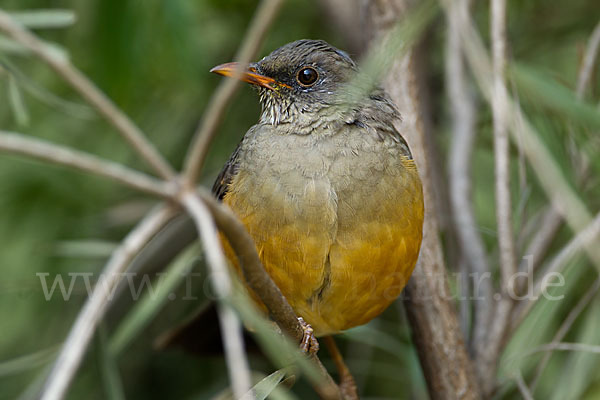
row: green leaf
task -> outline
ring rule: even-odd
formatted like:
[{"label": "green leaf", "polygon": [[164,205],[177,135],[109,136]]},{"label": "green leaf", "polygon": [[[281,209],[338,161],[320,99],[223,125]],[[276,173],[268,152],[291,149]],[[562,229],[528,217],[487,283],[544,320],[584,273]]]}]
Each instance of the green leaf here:
[{"label": "green leaf", "polygon": [[72,241],[62,241],[57,243],[55,247],[55,255],[63,257],[74,258],[88,258],[92,259],[97,258],[108,258],[115,250],[118,246],[118,243],[100,240],[74,240]]},{"label": "green leaf", "polygon": [[21,356],[17,358],[1,362],[0,363],[0,377],[3,377],[21,373],[42,366],[51,362],[55,357],[58,350],[58,346],[47,348],[33,353]]},{"label": "green leaf", "polygon": [[[24,55],[30,55],[32,54],[30,50],[19,43],[13,40],[2,35],[0,35],[0,52],[11,54]],[[69,54],[67,50],[59,44],[52,42],[42,41],[44,45],[54,59],[59,62],[66,62],[69,58]]]},{"label": "green leaf", "polygon": [[286,375],[286,372],[283,368],[274,372],[257,383],[248,393],[248,395],[254,394],[255,400],[263,400],[267,398],[277,387]]},{"label": "green leaf", "polygon": [[596,128],[600,128],[600,113],[594,105],[587,103],[576,98],[574,91],[558,83],[548,74],[539,69],[523,64],[518,64],[514,63],[508,70],[509,76],[513,78],[516,83],[518,88],[525,91],[536,103],[559,113],[569,118],[573,121],[588,124],[592,127]]},{"label": "green leaf", "polygon": [[373,328],[368,325],[358,326],[343,333],[343,336],[347,337],[352,340],[366,344],[378,348],[402,359],[404,354],[408,351],[409,347],[392,336],[385,332]]},{"label": "green leaf", "polygon": [[65,9],[35,9],[37,10],[32,10],[8,13],[11,17],[21,24],[31,29],[50,28],[63,28],[73,25],[77,19],[75,14],[73,11]]},{"label": "green leaf", "polygon": [[10,105],[18,125],[23,127],[29,125],[30,117],[19,87],[17,82],[13,75],[9,75],[8,82],[8,96]]},{"label": "green leaf", "polygon": [[[46,104],[51,107],[68,115],[74,117],[87,120],[92,119],[97,115],[92,108],[84,104],[66,100],[58,96],[40,85],[24,73],[14,64],[6,58],[0,58],[0,67],[4,69],[17,80],[21,89],[39,101]],[[0,51],[2,51],[3,36],[0,36]],[[27,55],[27,50],[21,46],[22,53]],[[19,48],[19,45],[14,42],[12,49]]]}]

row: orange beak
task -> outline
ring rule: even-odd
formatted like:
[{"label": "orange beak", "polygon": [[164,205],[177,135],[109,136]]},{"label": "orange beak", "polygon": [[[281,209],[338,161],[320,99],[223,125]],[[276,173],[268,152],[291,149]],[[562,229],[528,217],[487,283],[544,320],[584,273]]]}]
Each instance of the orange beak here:
[{"label": "orange beak", "polygon": [[245,82],[255,85],[264,87],[271,90],[277,90],[277,86],[290,88],[290,86],[277,81],[274,79],[257,73],[255,68],[253,66],[245,67],[236,62],[231,62],[229,63],[221,64],[211,69],[210,72],[224,76],[237,78]]}]

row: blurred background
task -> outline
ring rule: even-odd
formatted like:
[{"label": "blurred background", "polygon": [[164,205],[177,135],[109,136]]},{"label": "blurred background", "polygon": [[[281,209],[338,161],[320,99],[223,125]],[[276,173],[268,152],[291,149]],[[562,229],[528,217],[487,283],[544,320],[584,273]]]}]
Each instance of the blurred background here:
[{"label": "blurred background", "polygon": [[[35,32],[62,52],[136,122],[174,166],[180,167],[191,137],[220,78],[208,72],[211,67],[232,60],[254,12],[257,2],[238,0],[87,0],[0,0],[0,8],[20,15]],[[87,296],[83,279],[75,280],[68,302],[58,294],[46,301],[41,281],[51,285],[60,273],[69,289],[69,273],[97,273],[126,232],[155,204],[152,199],[108,181],[21,158],[0,154],[0,399],[28,398],[35,392]],[[600,82],[597,66],[583,96],[584,108],[574,94],[585,47],[600,17],[596,0],[561,2],[510,0],[508,4],[509,60],[525,70],[510,88],[566,178],[593,214],[600,208],[598,114]],[[159,335],[201,303],[204,291],[201,283],[196,286],[199,302],[184,301],[185,285],[179,285],[175,300],[163,301],[142,318],[138,329],[118,330],[122,322],[138,311],[130,302],[119,303],[98,334],[69,393],[69,399],[208,399],[221,393],[228,385],[227,369],[221,356],[197,356],[178,350],[154,351],[153,342]],[[119,136],[47,67],[0,34],[0,128],[72,146],[146,171],[145,167]],[[395,303],[379,319],[342,335],[339,342],[359,386],[361,399],[428,398],[400,301]],[[564,271],[566,285],[552,290],[562,301],[541,300],[513,337],[501,361],[499,398],[521,398],[514,382],[515,370],[531,378],[543,354],[522,355],[527,351],[550,340],[598,275],[598,271],[584,255],[572,259]],[[329,2],[287,0],[272,27],[261,50],[261,57],[283,44],[301,38],[323,39],[360,59],[360,45],[353,41],[360,32],[342,32]],[[477,137],[472,161],[474,208],[479,231],[491,260],[497,258],[492,127],[491,112],[473,84],[472,91],[478,105],[476,120]],[[541,375],[534,393],[539,398],[568,399],[600,399],[600,356],[591,352],[555,352]],[[440,11],[424,35],[424,68],[441,174],[445,174],[452,131],[444,71],[446,24]],[[514,225],[521,251],[540,224],[539,216],[549,201],[517,148],[512,146]],[[257,119],[261,108],[251,88],[243,87],[230,107],[209,156],[202,183],[209,186],[245,132]],[[600,299],[594,292],[563,340],[600,346]],[[450,270],[458,272],[458,259],[450,221],[441,226]],[[489,37],[488,2],[474,2],[472,12],[483,38]],[[545,255],[550,260],[573,235],[572,231],[561,223]],[[274,368],[263,356],[252,354],[252,369],[268,375]],[[203,277],[202,259],[190,254],[179,261]],[[302,380],[293,387],[296,398],[312,398],[315,394]],[[69,10],[36,18],[23,12],[40,9]],[[123,345],[117,355],[109,351],[115,332],[120,332]],[[325,365],[332,366],[326,352],[321,352]],[[460,279],[451,279],[450,284],[456,292]],[[440,187],[440,204],[445,204],[444,187]],[[585,174],[581,174],[581,160],[585,160]]]}]

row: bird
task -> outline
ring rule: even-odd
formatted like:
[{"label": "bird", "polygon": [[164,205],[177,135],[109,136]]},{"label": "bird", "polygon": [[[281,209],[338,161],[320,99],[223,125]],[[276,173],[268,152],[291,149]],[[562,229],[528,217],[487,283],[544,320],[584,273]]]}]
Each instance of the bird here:
[{"label": "bird", "polygon": [[[215,66],[210,72],[244,80],[257,90],[261,108],[259,121],[248,130],[218,176],[213,187],[213,194],[232,210],[249,232],[264,267],[296,313],[308,323],[317,337],[335,334],[368,322],[383,312],[400,294],[415,267],[421,244],[424,213],[422,187],[417,168],[408,145],[394,125],[400,120],[399,112],[383,88],[376,84],[361,91],[352,90],[360,74],[359,68],[349,55],[324,41],[304,39],[285,44],[257,62],[246,65],[228,63]],[[239,265],[231,246],[224,240],[225,253],[238,272]]]}]

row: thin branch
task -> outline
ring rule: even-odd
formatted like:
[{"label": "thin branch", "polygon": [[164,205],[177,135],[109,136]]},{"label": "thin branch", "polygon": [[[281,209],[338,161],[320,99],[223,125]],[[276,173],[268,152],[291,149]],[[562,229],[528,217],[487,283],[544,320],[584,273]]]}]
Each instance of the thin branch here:
[{"label": "thin branch", "polygon": [[[564,321],[559,328],[553,338],[550,344],[558,344],[565,336],[571,328],[575,321],[595,296],[600,288],[600,278],[597,279],[590,287],[571,310]],[[551,351],[546,353],[538,365],[536,369],[534,377],[531,382],[529,390],[534,391],[541,376],[551,357],[552,353]]]},{"label": "thin branch", "polygon": [[596,26],[589,39],[583,61],[578,76],[576,94],[578,99],[583,99],[585,92],[589,85],[592,75],[593,70],[600,47],[600,21]]},{"label": "thin branch", "polygon": [[495,173],[496,218],[498,233],[499,257],[499,265],[501,276],[501,297],[498,303],[489,328],[489,335],[485,344],[479,347],[477,355],[479,376],[485,394],[491,394],[496,384],[496,377],[497,363],[508,327],[508,323],[514,303],[508,294],[514,292],[513,283],[513,277],[517,270],[514,237],[512,223],[512,212],[510,182],[510,164],[508,119],[508,95],[505,83],[506,55],[506,0],[491,0],[491,27],[493,83],[491,97],[491,103],[493,116]]},{"label": "thin branch", "polygon": [[519,369],[516,374],[515,378],[517,385],[518,388],[524,400],[534,400],[533,396],[526,384],[523,378],[521,371]]},{"label": "thin branch", "polygon": [[123,273],[133,259],[148,242],[175,214],[173,209],[169,207],[162,207],[149,214],[136,228],[131,231],[113,254],[100,275],[101,280],[99,280],[78,316],[58,356],[42,390],[40,398],[44,400],[60,400],[64,397],[98,325],[110,303],[109,299],[113,290],[121,280]]},{"label": "thin branch", "polygon": [[72,149],[21,134],[10,132],[0,131],[0,152],[5,152],[9,154],[21,155],[72,168],[107,178],[153,195],[169,198],[175,194],[175,188],[169,184],[115,162],[105,160],[94,155]]},{"label": "thin branch", "polygon": [[540,272],[540,277],[534,285],[533,293],[526,302],[522,302],[515,310],[511,323],[511,331],[515,330],[527,316],[533,307],[548,287],[550,280],[544,279],[548,274],[561,272],[576,255],[583,249],[593,245],[597,242],[600,236],[600,213],[598,213],[592,222],[586,228],[582,230],[565,245],[550,262],[544,270]]},{"label": "thin branch", "polygon": [[[545,255],[549,249],[551,244],[562,225],[563,219],[560,213],[551,204],[541,217],[541,222],[536,225],[536,231],[537,233],[529,243],[523,254],[524,256],[531,257],[532,266],[532,270],[536,270],[542,262]],[[522,292],[524,283],[522,279],[517,288],[517,292]]]},{"label": "thin branch", "polygon": [[0,30],[13,39],[28,49],[47,64],[67,82],[99,112],[132,146],[160,176],[166,179],[174,179],[176,175],[175,171],[148,140],[140,129],[102,92],[83,74],[71,64],[69,60],[59,56],[51,50],[31,32],[16,22],[5,12],[0,9]]},{"label": "thin branch", "polygon": [[254,396],[244,396],[252,386],[249,367],[244,348],[242,325],[231,305],[226,302],[231,294],[231,284],[227,264],[219,238],[218,232],[208,209],[192,191],[183,195],[181,200],[187,211],[195,221],[208,262],[211,272],[210,276],[217,295],[220,299],[225,300],[217,303],[217,308],[226,360],[233,391],[234,398],[239,399]]},{"label": "thin branch", "polygon": [[[203,118],[194,135],[193,141],[186,157],[184,171],[185,183],[191,187],[195,185],[208,153],[209,147],[217,132],[218,127],[227,107],[242,82],[237,79],[225,79],[214,93],[204,114]],[[248,30],[244,36],[245,38],[235,58],[242,65],[249,63],[256,56],[266,34],[281,7],[283,0],[262,0]]]},{"label": "thin branch", "polygon": [[[475,139],[475,103],[467,82],[467,74],[465,70],[463,51],[457,24],[461,22],[450,12],[448,18],[448,34],[446,48],[446,79],[449,100],[452,110],[453,134],[449,157],[450,198],[454,217],[454,224],[461,251],[464,255],[464,261],[460,264],[469,266],[469,271],[475,273],[475,278],[478,283],[475,287],[477,291],[474,295],[476,299],[474,306],[475,313],[472,342],[476,349],[485,345],[489,321],[493,313],[493,287],[490,279],[477,279],[491,273],[484,244],[478,230],[472,200],[471,163]],[[469,0],[453,1],[452,8],[461,8],[455,12],[468,12]],[[461,271],[465,276],[469,276],[468,271]]]},{"label": "thin branch", "polygon": [[521,357],[527,357],[540,352],[557,351],[567,351],[584,352],[596,354],[600,354],[600,345],[593,345],[581,343],[563,343],[551,343],[539,346],[533,349],[522,354]]}]

